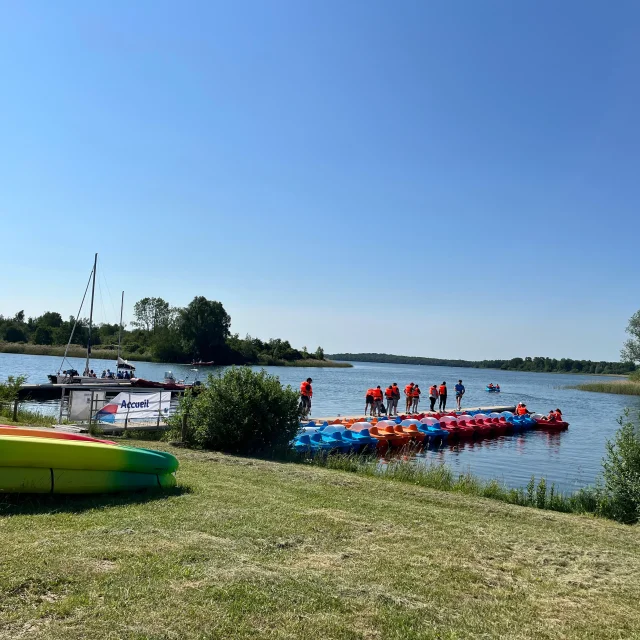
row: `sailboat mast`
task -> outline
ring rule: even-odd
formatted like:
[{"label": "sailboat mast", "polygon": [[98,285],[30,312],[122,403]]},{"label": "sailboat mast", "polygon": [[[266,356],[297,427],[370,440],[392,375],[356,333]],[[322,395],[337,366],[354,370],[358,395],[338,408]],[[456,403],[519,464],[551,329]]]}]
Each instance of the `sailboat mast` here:
[{"label": "sailboat mast", "polygon": [[96,253],[94,259],[91,302],[90,310],[89,325],[88,335],[87,352],[85,371],[85,375],[88,375],[90,361],[91,351],[91,337],[92,327],[93,311],[94,303],[95,285],[96,275],[97,261],[98,253]]},{"label": "sailboat mast", "polygon": [[117,365],[119,364],[121,349],[121,339],[123,324],[122,320],[123,318],[123,309],[124,295],[124,291],[122,291],[121,304],[120,320],[119,331],[118,344],[117,361]]}]

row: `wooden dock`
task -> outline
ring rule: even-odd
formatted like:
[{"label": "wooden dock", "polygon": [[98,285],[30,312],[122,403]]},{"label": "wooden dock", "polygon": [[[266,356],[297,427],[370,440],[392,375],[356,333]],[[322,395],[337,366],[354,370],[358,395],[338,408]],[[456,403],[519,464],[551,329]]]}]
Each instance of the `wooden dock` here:
[{"label": "wooden dock", "polygon": [[79,390],[103,390],[116,388],[122,390],[126,390],[132,388],[131,382],[122,380],[110,380],[107,382],[91,384],[72,383],[60,384],[47,383],[41,384],[26,384],[21,387],[19,393],[19,401],[32,400],[59,400],[64,394],[66,389]]}]

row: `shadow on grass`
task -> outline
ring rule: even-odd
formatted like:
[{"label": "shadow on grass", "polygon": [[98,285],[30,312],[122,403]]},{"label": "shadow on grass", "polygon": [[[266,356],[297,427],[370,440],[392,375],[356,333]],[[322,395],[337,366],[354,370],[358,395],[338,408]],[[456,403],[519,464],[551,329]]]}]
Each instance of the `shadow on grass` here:
[{"label": "shadow on grass", "polygon": [[167,489],[160,488],[109,494],[73,495],[38,494],[12,494],[0,495],[0,517],[19,515],[35,515],[65,513],[80,513],[94,509],[100,509],[152,502],[192,493],[194,491],[188,486],[179,486]]}]

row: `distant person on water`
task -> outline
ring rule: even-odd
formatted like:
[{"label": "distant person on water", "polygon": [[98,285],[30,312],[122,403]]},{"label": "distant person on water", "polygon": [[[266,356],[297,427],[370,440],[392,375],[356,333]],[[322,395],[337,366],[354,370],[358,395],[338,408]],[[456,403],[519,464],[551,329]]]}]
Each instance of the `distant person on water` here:
[{"label": "distant person on water", "polygon": [[430,411],[434,412],[435,408],[435,403],[438,397],[438,389],[437,387],[434,383],[429,389]]},{"label": "distant person on water", "polygon": [[455,386],[455,392],[457,405],[457,409],[461,411],[461,404],[462,398],[466,391],[461,379]]},{"label": "distant person on water", "polygon": [[310,415],[311,409],[312,387],[312,379],[307,377],[306,381],[303,381],[300,386],[300,394],[301,398],[300,403],[300,408],[303,419]]},{"label": "distant person on water", "polygon": [[397,416],[397,410],[398,402],[400,398],[401,394],[397,382],[394,382],[392,386],[393,392],[393,415]]},{"label": "distant person on water", "polygon": [[555,411],[553,410],[550,411],[546,419],[550,421],[563,421],[561,410],[557,408]]},{"label": "distant person on water", "polygon": [[439,411],[446,411],[447,395],[447,390],[446,381],[443,381],[439,388],[438,392],[439,402]]},{"label": "distant person on water", "polygon": [[405,387],[406,405],[405,412],[410,413],[413,402],[413,391],[414,383],[412,382]]}]

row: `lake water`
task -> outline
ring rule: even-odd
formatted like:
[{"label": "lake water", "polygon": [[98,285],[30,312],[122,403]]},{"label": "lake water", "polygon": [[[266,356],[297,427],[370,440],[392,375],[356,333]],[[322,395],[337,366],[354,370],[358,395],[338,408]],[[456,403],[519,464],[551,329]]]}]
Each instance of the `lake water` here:
[{"label": "lake water", "polygon": [[[423,392],[422,409],[428,408],[427,392],[430,385],[445,380],[450,388],[461,378],[467,389],[463,406],[512,405],[523,400],[531,410],[543,413],[560,406],[571,428],[561,433],[535,431],[449,446],[421,454],[420,460],[441,460],[459,472],[470,471],[484,478],[497,478],[514,487],[525,486],[532,475],[545,478],[566,492],[593,483],[600,471],[606,440],[612,437],[618,425],[616,421],[627,406],[640,412],[640,397],[583,392],[565,387],[598,378],[573,375],[532,373],[408,365],[369,363],[354,363],[354,367],[349,369],[267,367],[268,371],[278,376],[283,384],[290,384],[298,390],[300,382],[308,377],[313,377],[313,416],[321,416],[362,414],[364,407],[364,393],[369,387],[397,382],[402,389],[409,382],[418,382]],[[29,383],[47,383],[47,373],[56,372],[60,366],[60,357],[0,354],[0,380],[10,375],[27,375]],[[178,378],[193,377],[193,372],[186,366],[136,362],[138,376],[160,381],[165,370],[172,370]],[[483,390],[488,382],[499,383],[502,389],[501,394],[489,394]],[[92,360],[92,365],[98,373],[115,362]],[[80,372],[84,367],[84,360],[70,359]],[[218,372],[221,368],[213,367],[200,372],[202,380],[204,371]],[[50,404],[45,409],[56,411],[55,405]],[[449,404],[453,406],[453,396],[450,390]]]}]

